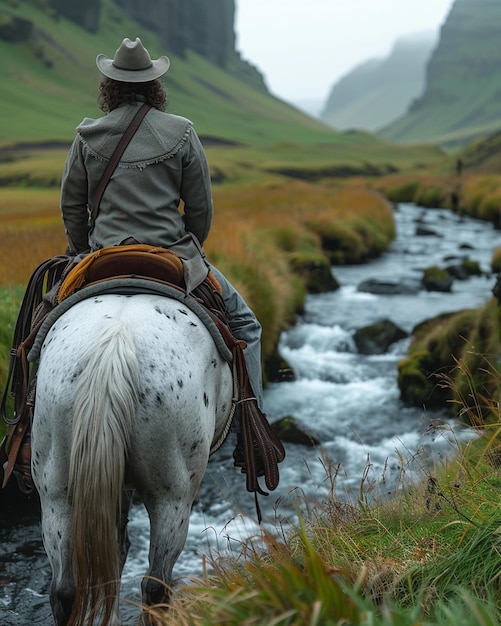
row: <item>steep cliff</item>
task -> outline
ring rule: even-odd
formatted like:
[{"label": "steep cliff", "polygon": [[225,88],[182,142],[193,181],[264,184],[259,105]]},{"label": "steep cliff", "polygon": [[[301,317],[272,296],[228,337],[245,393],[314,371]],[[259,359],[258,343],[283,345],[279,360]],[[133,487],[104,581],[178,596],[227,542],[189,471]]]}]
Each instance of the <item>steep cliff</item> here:
[{"label": "steep cliff", "polygon": [[[264,79],[254,66],[241,59],[235,48],[234,20],[235,16],[235,0],[158,0],[38,0],[42,3],[47,2],[53,11],[94,33],[100,29],[100,16],[105,2],[112,2],[122,10],[134,21],[157,35],[167,53],[183,57],[191,50],[255,87],[266,90]],[[132,32],[123,35],[133,36]]]},{"label": "steep cliff", "polygon": [[422,93],[424,88],[426,63],[436,42],[436,33],[425,33],[397,40],[387,58],[379,59],[372,59],[358,66],[334,85],[323,111],[320,116],[323,121],[340,130],[357,128],[375,131],[395,120],[405,113],[413,100]]},{"label": "steep cliff", "polygon": [[439,43],[429,61],[426,74],[426,87],[422,97],[414,102],[407,115],[384,129],[381,133],[389,139],[400,142],[431,141],[452,146],[464,143],[474,138],[498,130],[501,126],[501,109],[499,105],[501,94],[501,48],[499,40],[499,26],[501,22],[501,2],[497,0],[456,0],[441,30]]},{"label": "steep cliff", "polygon": [[188,50],[192,49],[220,67],[224,66],[235,50],[235,37],[233,28],[234,20],[234,0],[212,0],[208,2],[204,0],[114,0],[130,17],[150,30],[157,33],[166,49],[179,56],[184,56]]},{"label": "steep cliff", "polygon": [[58,13],[78,24],[90,32],[96,32],[99,27],[99,20],[101,9],[101,0],[49,0],[49,6]]}]

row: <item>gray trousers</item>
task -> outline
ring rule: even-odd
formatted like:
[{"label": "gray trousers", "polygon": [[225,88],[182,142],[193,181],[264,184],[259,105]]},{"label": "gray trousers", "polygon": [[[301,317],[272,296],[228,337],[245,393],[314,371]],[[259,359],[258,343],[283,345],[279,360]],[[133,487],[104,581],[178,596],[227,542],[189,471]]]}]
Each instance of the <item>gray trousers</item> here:
[{"label": "gray trousers", "polygon": [[211,264],[210,270],[221,285],[223,298],[226,305],[229,319],[229,325],[235,337],[246,342],[247,346],[244,351],[245,358],[248,370],[250,383],[260,409],[263,410],[263,389],[261,359],[261,341],[262,327],[253,312],[239,293],[220,271]]}]

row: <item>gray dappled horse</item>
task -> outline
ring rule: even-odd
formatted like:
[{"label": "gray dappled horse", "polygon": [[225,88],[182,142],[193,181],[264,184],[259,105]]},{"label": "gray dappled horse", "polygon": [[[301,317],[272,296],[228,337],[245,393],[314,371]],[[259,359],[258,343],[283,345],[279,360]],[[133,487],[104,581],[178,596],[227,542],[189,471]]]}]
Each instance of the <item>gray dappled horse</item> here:
[{"label": "gray dappled horse", "polygon": [[121,574],[128,548],[127,517],[133,487],[144,502],[150,521],[149,570],[142,583],[143,604],[152,606],[166,601],[173,567],[185,544],[192,505],[206,468],[210,452],[224,438],[232,411],[232,373],[226,360],[221,356],[210,333],[195,314],[178,301],[157,295],[101,295],[77,303],[58,319],[47,334],[41,350],[32,436],[32,474],[41,499],[43,540],[52,570],[50,601],[56,625],[120,624],[118,605]]}]

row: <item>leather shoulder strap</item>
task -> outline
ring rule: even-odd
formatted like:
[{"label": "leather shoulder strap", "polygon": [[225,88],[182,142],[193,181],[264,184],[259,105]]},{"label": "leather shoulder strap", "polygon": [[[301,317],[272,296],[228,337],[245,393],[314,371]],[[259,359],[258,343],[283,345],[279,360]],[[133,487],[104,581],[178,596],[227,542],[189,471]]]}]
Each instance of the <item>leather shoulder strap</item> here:
[{"label": "leather shoulder strap", "polygon": [[91,210],[91,215],[92,221],[95,221],[99,210],[99,205],[103,194],[109,181],[121,158],[124,152],[148,111],[152,108],[151,105],[144,103],[139,109],[132,120],[114,151],[104,171],[95,194]]}]

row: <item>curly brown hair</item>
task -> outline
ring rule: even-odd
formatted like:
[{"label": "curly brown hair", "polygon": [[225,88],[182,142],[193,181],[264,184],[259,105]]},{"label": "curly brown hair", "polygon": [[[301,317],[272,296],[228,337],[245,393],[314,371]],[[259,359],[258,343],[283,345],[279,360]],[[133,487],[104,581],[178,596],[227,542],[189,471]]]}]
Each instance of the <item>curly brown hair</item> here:
[{"label": "curly brown hair", "polygon": [[131,83],[113,80],[107,77],[103,77],[99,86],[99,91],[98,104],[103,112],[108,113],[123,104],[131,104],[138,101],[138,96],[142,96],[146,103],[161,111],[165,111],[167,104],[167,93],[161,81],[157,79],[152,81],[137,83]]}]

